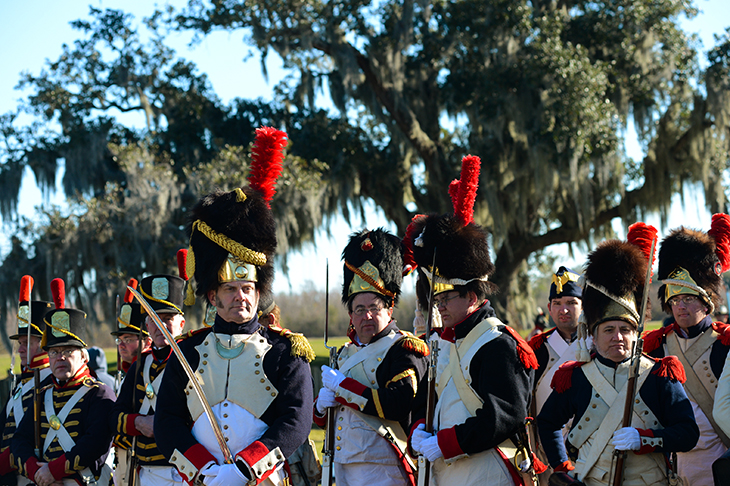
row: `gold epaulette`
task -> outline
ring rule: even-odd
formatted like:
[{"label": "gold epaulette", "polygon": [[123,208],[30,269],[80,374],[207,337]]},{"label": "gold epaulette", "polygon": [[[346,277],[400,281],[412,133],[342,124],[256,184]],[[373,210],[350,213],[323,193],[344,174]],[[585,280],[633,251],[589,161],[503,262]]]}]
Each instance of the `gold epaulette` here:
[{"label": "gold epaulette", "polygon": [[428,356],[430,352],[428,344],[423,340],[414,336],[410,333],[406,331],[401,331],[405,336],[397,342],[404,348],[422,356]]},{"label": "gold epaulette", "polygon": [[268,329],[290,340],[292,349],[291,350],[291,355],[297,357],[301,357],[308,362],[312,362],[315,358],[316,354],[308,340],[302,333],[295,333],[290,330],[276,326],[270,326]]},{"label": "gold epaulette", "polygon": [[86,377],[82,382],[83,385],[89,388],[99,387],[99,386],[104,383],[92,377]]}]

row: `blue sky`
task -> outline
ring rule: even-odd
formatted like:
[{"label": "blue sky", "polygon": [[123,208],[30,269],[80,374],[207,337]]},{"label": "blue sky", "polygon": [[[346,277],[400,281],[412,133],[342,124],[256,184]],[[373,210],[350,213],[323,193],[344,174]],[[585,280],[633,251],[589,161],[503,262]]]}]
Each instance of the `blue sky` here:
[{"label": "blue sky", "polygon": [[[39,74],[46,61],[58,59],[63,43],[71,44],[79,35],[68,24],[73,20],[87,17],[89,4],[99,8],[117,8],[133,13],[138,20],[149,15],[155,6],[167,3],[138,0],[28,0],[24,1],[0,0],[0,63],[3,72],[0,78],[0,114],[14,109],[26,93],[14,90],[22,71]],[[267,83],[261,74],[259,57],[255,54],[249,58],[249,49],[242,41],[242,32],[219,32],[207,37],[192,49],[188,48],[189,34],[175,34],[170,45],[177,50],[177,54],[196,63],[200,71],[207,74],[215,92],[225,103],[235,97],[254,98],[258,97],[269,98],[282,63],[273,52],[266,63],[272,80]],[[276,292],[298,291],[305,286],[323,287],[325,258],[329,258],[331,266],[331,286],[335,289],[340,278],[339,261],[341,250],[345,245],[349,234],[363,225],[362,221],[353,221],[351,225],[340,219],[334,222],[332,237],[321,234],[317,239],[317,249],[309,248],[298,254],[290,255],[290,279],[278,274],[275,287]],[[697,33],[703,42],[705,50],[714,45],[713,34],[721,34],[730,23],[727,14],[727,0],[695,0],[695,4],[702,12],[698,17],[683,24],[687,31]],[[669,228],[688,223],[696,228],[709,229],[710,215],[705,209],[701,194],[685,193],[683,208],[679,196],[673,208]],[[20,206],[22,214],[32,217],[36,206],[63,202],[58,193],[44,200],[36,186],[32,175],[29,171],[23,181]],[[367,224],[372,227],[386,224],[382,215],[373,210],[372,217],[368,216]],[[641,157],[641,147],[629,141],[626,149],[636,157]],[[565,263],[576,268],[583,264],[583,255],[579,255],[575,261],[566,256]],[[553,249],[556,254],[567,255],[567,247],[563,245]],[[7,252],[7,242],[0,237],[0,254]],[[659,218],[648,218],[646,222],[659,226]],[[185,1],[170,2],[179,7]]]}]

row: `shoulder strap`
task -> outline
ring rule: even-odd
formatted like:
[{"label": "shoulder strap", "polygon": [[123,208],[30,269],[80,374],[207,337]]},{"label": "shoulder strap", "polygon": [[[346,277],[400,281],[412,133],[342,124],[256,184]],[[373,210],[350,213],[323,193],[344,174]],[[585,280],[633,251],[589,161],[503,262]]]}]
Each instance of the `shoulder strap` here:
[{"label": "shoulder strap", "polygon": [[[73,408],[84,396],[91,388],[82,385],[66,403],[56,416],[53,404],[53,387],[47,389],[44,396],[44,407],[49,427],[43,446],[43,452],[45,453],[55,437],[57,436],[61,446],[66,453],[76,444],[70,435],[63,424]],[[59,428],[55,429],[52,425],[51,420],[55,415],[59,422]]]}]

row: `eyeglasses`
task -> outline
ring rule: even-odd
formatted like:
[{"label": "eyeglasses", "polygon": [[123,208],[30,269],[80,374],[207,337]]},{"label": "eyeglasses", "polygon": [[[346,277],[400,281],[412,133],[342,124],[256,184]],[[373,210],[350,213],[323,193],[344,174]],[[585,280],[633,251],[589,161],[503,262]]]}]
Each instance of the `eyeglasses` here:
[{"label": "eyeglasses", "polygon": [[682,296],[677,296],[670,298],[667,302],[668,305],[673,307],[679,305],[680,302],[684,303],[685,307],[696,303],[700,300],[697,296],[691,295],[684,295]]},{"label": "eyeglasses", "polygon": [[384,306],[380,305],[372,305],[368,307],[362,306],[357,307],[352,311],[355,315],[360,317],[365,315],[367,312],[374,316],[384,309]]},{"label": "eyeglasses", "polygon": [[434,304],[437,308],[441,307],[445,307],[450,301],[460,296],[458,295],[460,294],[453,295],[455,296],[441,298],[441,299],[434,297]]},{"label": "eyeglasses", "polygon": [[68,349],[60,350],[51,349],[48,353],[49,358],[55,359],[56,358],[62,356],[67,359],[70,358],[76,349]]},{"label": "eyeglasses", "polygon": [[128,338],[120,339],[122,338],[116,338],[115,341],[116,345],[120,345],[123,344],[126,346],[130,346],[134,344],[139,342],[138,338],[133,338]]}]

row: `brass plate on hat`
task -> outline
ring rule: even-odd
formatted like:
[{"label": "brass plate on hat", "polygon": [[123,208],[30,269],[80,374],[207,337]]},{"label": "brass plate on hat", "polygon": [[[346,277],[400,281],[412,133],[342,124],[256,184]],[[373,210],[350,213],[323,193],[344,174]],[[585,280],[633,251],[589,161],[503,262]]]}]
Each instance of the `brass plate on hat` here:
[{"label": "brass plate on hat", "polygon": [[154,398],[155,394],[155,391],[152,385],[151,384],[147,384],[145,389],[145,393],[148,399],[150,399]]},{"label": "brass plate on hat", "polygon": [[51,428],[55,430],[59,430],[60,429],[62,424],[60,420],[56,415],[52,415],[49,419],[49,424]]},{"label": "brass plate on hat", "polygon": [[165,300],[169,298],[170,294],[169,287],[169,281],[165,278],[154,278],[151,285],[152,297],[155,299],[161,299]]}]

